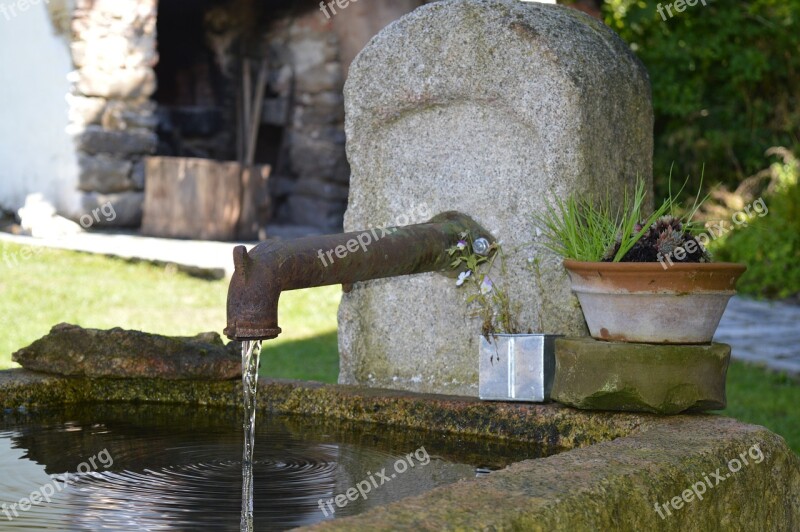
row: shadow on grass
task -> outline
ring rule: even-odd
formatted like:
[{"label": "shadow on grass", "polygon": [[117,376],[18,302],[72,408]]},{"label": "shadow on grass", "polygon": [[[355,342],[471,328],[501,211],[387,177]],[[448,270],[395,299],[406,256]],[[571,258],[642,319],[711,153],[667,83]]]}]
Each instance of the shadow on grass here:
[{"label": "shadow on grass", "polygon": [[275,378],[318,381],[328,383],[336,383],[338,379],[339,367],[339,359],[337,337],[336,330],[320,335],[300,340],[276,341],[265,341],[261,356],[260,375],[266,377]]}]

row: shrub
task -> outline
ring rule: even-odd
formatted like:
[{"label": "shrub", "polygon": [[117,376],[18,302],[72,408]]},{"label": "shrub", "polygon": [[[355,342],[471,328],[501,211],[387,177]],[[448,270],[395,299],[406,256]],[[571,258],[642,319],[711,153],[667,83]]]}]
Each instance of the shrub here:
[{"label": "shrub", "polygon": [[800,192],[798,181],[800,174],[800,164],[796,158],[789,156],[782,162],[773,164],[770,171],[774,175],[772,190],[765,198],[769,211],[763,218],[754,218],[747,227],[739,228],[722,240],[714,249],[715,259],[748,264],[748,270],[737,285],[740,292],[760,297],[779,298],[795,297],[800,295]]},{"label": "shrub", "polygon": [[[604,20],[626,40],[648,68],[651,79],[655,117],[655,174],[664,174],[675,161],[677,175],[697,175],[704,162],[710,181],[734,185],[741,179],[756,172],[762,165],[764,151],[771,146],[781,145],[796,149],[800,141],[800,56],[797,52],[800,47],[800,0],[752,0],[745,2],[724,2],[709,0],[705,7],[700,3],[664,21],[656,10],[657,0],[607,0],[603,7]],[[657,184],[659,195],[664,195],[666,183]]]}]

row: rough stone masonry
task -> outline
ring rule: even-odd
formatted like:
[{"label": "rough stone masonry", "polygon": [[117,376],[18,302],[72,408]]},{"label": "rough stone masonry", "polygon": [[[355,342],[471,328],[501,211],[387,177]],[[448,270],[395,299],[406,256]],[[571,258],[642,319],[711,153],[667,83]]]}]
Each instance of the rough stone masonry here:
[{"label": "rough stone masonry", "polygon": [[[345,89],[347,151],[353,174],[344,229],[351,231],[385,223],[425,200],[434,215],[451,209],[467,214],[494,234],[508,253],[507,274],[497,278],[521,307],[519,319],[524,329],[549,333],[584,334],[583,318],[558,257],[546,252],[537,241],[531,214],[542,209],[546,198],[576,191],[605,194],[617,201],[638,175],[651,182],[653,121],[648,73],[622,40],[599,21],[561,6],[503,0],[445,0],[422,7],[384,29],[354,60]],[[470,317],[464,296],[452,280],[438,273],[358,283],[343,299],[339,312],[340,382],[427,392],[477,395],[479,320]],[[543,261],[539,278],[526,268],[529,256]]]}]

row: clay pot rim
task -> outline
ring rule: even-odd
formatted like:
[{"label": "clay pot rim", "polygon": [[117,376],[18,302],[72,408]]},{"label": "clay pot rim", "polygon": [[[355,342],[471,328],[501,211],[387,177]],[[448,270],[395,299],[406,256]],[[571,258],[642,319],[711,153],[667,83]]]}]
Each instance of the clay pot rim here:
[{"label": "clay pot rim", "polygon": [[566,269],[579,273],[584,273],[600,271],[606,271],[624,273],[633,273],[640,272],[647,273],[662,272],[666,274],[671,273],[685,273],[701,271],[710,273],[715,272],[742,275],[747,269],[746,264],[725,262],[697,263],[674,263],[665,269],[661,262],[600,262],[580,261],[569,259],[564,259],[563,264]]}]

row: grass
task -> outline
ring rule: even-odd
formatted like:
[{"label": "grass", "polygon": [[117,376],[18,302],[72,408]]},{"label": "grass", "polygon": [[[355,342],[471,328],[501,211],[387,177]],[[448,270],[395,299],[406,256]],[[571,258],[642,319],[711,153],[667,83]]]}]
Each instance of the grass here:
[{"label": "grass", "polygon": [[[162,267],[64,251],[42,251],[31,256],[30,249],[0,242],[0,368],[12,367],[10,354],[47,333],[51,326],[63,321],[96,328],[121,327],[171,335],[191,335],[204,331],[221,331],[224,325],[227,281],[204,281]],[[336,315],[340,294],[339,286],[289,292],[281,296],[279,312],[283,333],[279,339],[266,343],[262,356],[261,374],[270,377],[336,382],[338,374]],[[738,362],[731,365],[728,376],[728,408],[721,413],[749,423],[762,425],[783,436],[795,452],[800,453],[800,419],[796,407],[800,402],[800,381]]]},{"label": "grass", "polygon": [[794,452],[800,454],[800,415],[797,408],[800,403],[800,380],[781,374],[767,371],[762,368],[740,362],[733,362],[728,373],[727,386],[728,408],[721,413],[748,423],[764,426],[785,438]]},{"label": "grass", "polygon": [[[12,367],[11,354],[49,332],[53,325],[63,322],[103,329],[118,327],[168,335],[192,335],[206,331],[215,331],[221,334],[224,327],[227,281],[207,281],[191,277],[170,268],[66,251],[27,248],[0,241],[0,369]],[[279,314],[284,332],[279,339],[266,343],[262,357],[262,374],[280,378],[306,379],[335,382],[338,374],[338,356],[336,348],[336,310],[341,289],[335,286],[284,293],[280,299]]]},{"label": "grass", "polygon": [[[597,205],[585,198],[581,198],[574,194],[564,199],[557,197],[552,201],[545,199],[546,208],[543,213],[533,217],[545,237],[545,247],[564,258],[579,261],[596,262],[601,260],[618,239],[619,245],[612,262],[620,262],[647,231],[652,224],[672,208],[675,199],[671,196],[657,209],[645,217],[642,212],[645,203],[647,187],[643,179],[639,178],[632,196],[625,190],[622,208],[616,212],[612,211],[609,195]],[[636,227],[640,222],[641,226],[637,232]]]}]

